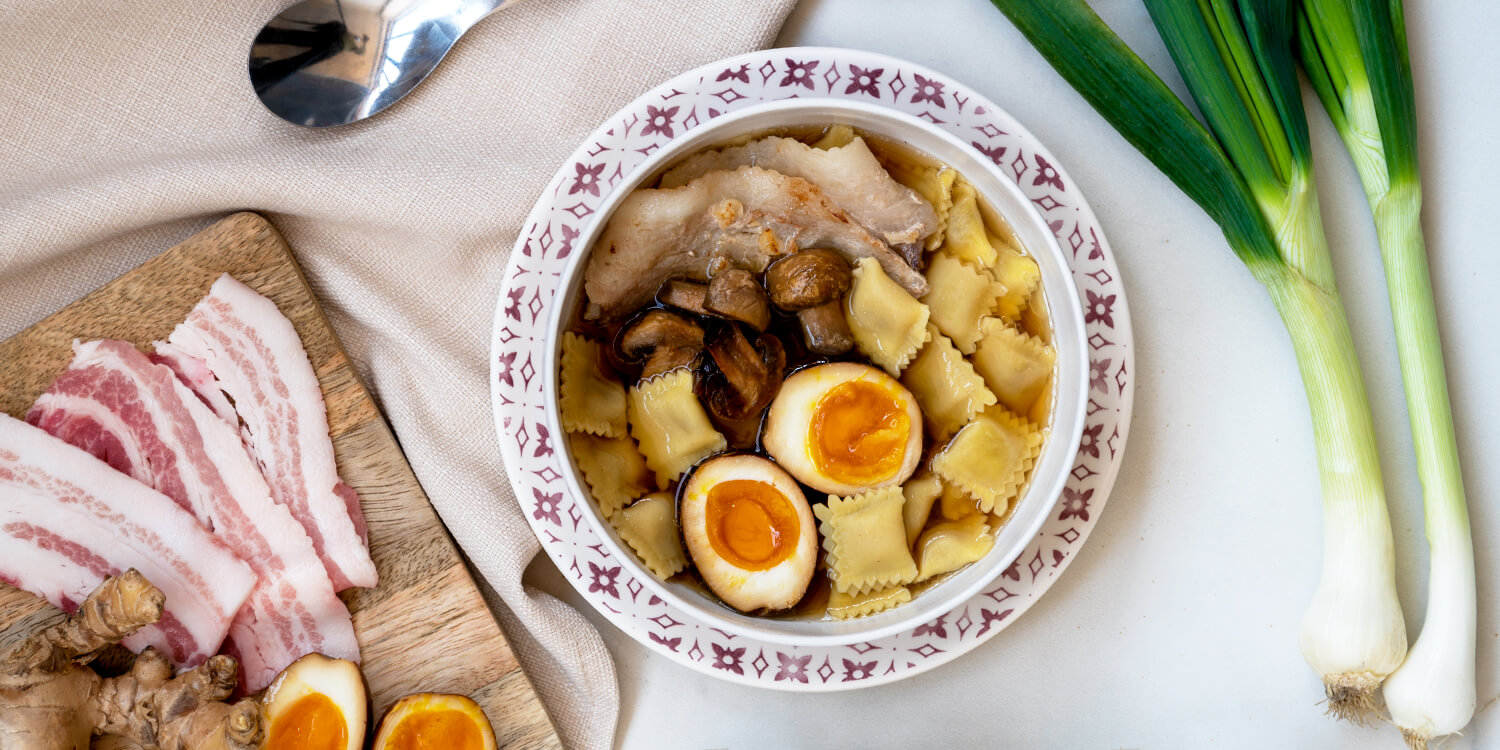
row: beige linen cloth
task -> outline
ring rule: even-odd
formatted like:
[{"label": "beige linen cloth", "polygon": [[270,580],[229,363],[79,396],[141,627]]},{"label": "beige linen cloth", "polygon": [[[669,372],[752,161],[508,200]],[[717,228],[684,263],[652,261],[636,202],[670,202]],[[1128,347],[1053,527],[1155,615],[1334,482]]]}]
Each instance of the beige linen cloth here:
[{"label": "beige linen cloth", "polygon": [[332,322],[392,424],[423,486],[473,565],[493,587],[492,604],[568,747],[605,747],[612,744],[619,703],[613,667],[600,636],[581,615],[543,593],[522,586],[522,571],[539,550],[505,479],[490,414],[487,361],[491,317],[507,256],[526,214],[559,164],[604,118],[650,87],[693,66],[771,43],[794,0],[527,0],[486,20],[462,40],[429,80],[390,110],[358,124],[321,132],[292,126],[270,115],[253,96],[245,66],[253,34],[288,0],[0,0],[0,337],[7,337],[234,210],[260,210],[281,230],[302,262]]}]

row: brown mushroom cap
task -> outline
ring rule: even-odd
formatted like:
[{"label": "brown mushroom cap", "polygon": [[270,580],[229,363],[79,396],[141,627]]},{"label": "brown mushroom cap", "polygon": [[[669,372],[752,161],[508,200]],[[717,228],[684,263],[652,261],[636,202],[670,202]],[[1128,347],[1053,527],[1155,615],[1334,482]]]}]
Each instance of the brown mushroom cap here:
[{"label": "brown mushroom cap", "polygon": [[665,305],[685,310],[695,314],[707,316],[711,313],[704,307],[708,292],[708,286],[702,283],[677,279],[666,281],[660,288],[656,296],[657,301]]},{"label": "brown mushroom cap", "polygon": [[689,364],[704,347],[704,331],[698,324],[683,316],[662,309],[652,309],[625,330],[620,339],[620,349],[625,358],[631,360],[647,359],[640,378],[646,379],[671,369]]},{"label": "brown mushroom cap", "polygon": [[730,319],[746,323],[759,331],[764,331],[770,323],[770,309],[767,294],[752,272],[737,267],[721,271],[709,281],[703,306],[708,312]]},{"label": "brown mushroom cap", "polygon": [[819,248],[798,251],[772,264],[766,274],[766,287],[772,301],[780,310],[795,311],[818,306],[842,297],[851,288],[852,272],[847,261],[835,251]]}]

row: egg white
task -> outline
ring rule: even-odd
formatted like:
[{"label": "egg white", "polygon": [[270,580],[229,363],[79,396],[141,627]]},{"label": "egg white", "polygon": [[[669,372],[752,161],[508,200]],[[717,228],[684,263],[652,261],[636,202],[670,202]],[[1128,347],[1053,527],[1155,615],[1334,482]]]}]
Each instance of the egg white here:
[{"label": "egg white", "polygon": [[[915,398],[901,383],[883,371],[860,363],[836,362],[803,369],[787,378],[770,406],[762,438],[763,448],[783,467],[799,481],[813,488],[833,495],[844,496],[902,483],[914,473],[920,461],[922,449],[922,416]],[[864,381],[873,383],[894,396],[907,413],[910,430],[899,470],[886,479],[870,484],[853,484],[840,481],[821,472],[812,457],[809,433],[816,406],[821,398],[838,385],[853,381]]]},{"label": "egg white", "polygon": [[[787,609],[799,602],[807,589],[816,566],[819,543],[814,518],[804,494],[793,478],[770,460],[747,454],[729,454],[710,459],[697,467],[682,488],[679,500],[679,517],[685,546],[704,582],[725,603],[743,612]],[[796,545],[789,556],[773,567],[763,570],[746,570],[721,557],[713,548],[707,528],[706,504],[711,487],[732,480],[753,480],[771,485],[783,495],[794,509],[799,526]]]},{"label": "egg white", "polygon": [[[339,708],[343,715],[347,730],[347,750],[359,750],[363,745],[366,729],[368,700],[362,675],[357,665],[345,660],[333,659],[314,652],[300,658],[284,670],[267,689],[261,701],[267,718],[268,737],[278,718],[305,696],[316,693],[324,695]],[[283,748],[279,750],[298,750],[295,748]]]}]

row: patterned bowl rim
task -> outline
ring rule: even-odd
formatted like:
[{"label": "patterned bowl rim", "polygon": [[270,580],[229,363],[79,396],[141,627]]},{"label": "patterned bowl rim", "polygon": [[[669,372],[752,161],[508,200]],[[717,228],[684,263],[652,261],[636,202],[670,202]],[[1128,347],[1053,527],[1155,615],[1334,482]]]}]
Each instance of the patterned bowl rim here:
[{"label": "patterned bowl rim", "polygon": [[[1025,596],[994,616],[986,609],[983,626],[965,625],[973,609],[985,596],[1003,604],[1018,595],[1001,587],[1002,599],[993,592],[984,592],[910,634],[901,634],[849,647],[862,656],[881,647],[896,651],[898,641],[908,636],[914,638],[933,631],[947,648],[935,648],[930,641],[911,651],[922,657],[900,668],[893,656],[890,668],[878,675],[871,671],[875,663],[854,665],[864,670],[863,674],[846,674],[843,682],[830,682],[831,675],[822,675],[834,655],[827,655],[819,672],[822,682],[813,682],[806,677],[807,657],[798,660],[801,670],[784,683],[780,672],[771,682],[767,668],[759,664],[767,650],[762,649],[753,674],[738,668],[708,663],[696,640],[715,633],[733,641],[735,636],[694,621],[687,612],[671,612],[687,619],[687,623],[662,614],[651,622],[666,617],[671,624],[662,628],[686,626],[695,639],[692,651],[679,652],[675,641],[670,644],[651,633],[651,639],[636,614],[614,609],[602,596],[595,597],[581,576],[568,579],[586,601],[616,626],[650,649],[690,668],[716,678],[751,686],[792,691],[835,691],[861,688],[897,681],[932,669],[967,653],[1004,628],[1026,610],[1053,585],[1092,531],[1117,477],[1129,431],[1133,408],[1134,362],[1130,315],[1118,269],[1107,241],[1098,227],[1098,219],[1081,193],[1075,187],[1066,203],[1045,206],[1033,196],[1032,201],[1049,213],[1057,205],[1074,209],[1076,226],[1069,238],[1074,260],[1069,262],[1076,280],[1083,272],[1078,266],[1078,254],[1084,242],[1093,241],[1088,260],[1099,260],[1100,268],[1090,274],[1101,291],[1101,299],[1095,300],[1092,290],[1084,308],[1090,311],[1084,322],[1092,325],[1094,315],[1106,320],[1113,339],[1100,338],[1097,331],[1088,337],[1091,350],[1111,346],[1119,361],[1114,365],[1105,358],[1102,370],[1091,371],[1091,384],[1113,373],[1119,396],[1097,405],[1097,409],[1114,411],[1113,432],[1106,440],[1096,431],[1086,430],[1095,459],[1101,459],[1100,444],[1109,451],[1097,470],[1080,464],[1073,473],[1080,483],[1093,478],[1091,485],[1081,499],[1070,499],[1062,517],[1082,518],[1077,527],[1067,529],[1072,538],[1061,535],[1069,548],[1067,555],[1053,549],[1054,560],[1049,567],[1041,558],[1040,549],[1027,565],[1031,573],[1030,592],[1017,574],[1014,578]],[[940,98],[946,90],[962,111],[966,103],[976,115],[989,112],[1008,129],[1000,130],[988,121],[990,139],[1004,134],[1029,148],[1039,173],[1032,186],[1045,178],[1063,190],[1063,184],[1074,184],[1064,169],[1026,128],[986,97],[950,77],[924,66],[875,52],[824,47],[793,47],[750,52],[702,65],[661,83],[606,119],[562,165],[528,215],[507,262],[495,308],[490,364],[492,410],[506,468],[518,500],[530,486],[523,470],[521,453],[525,446],[525,424],[520,424],[521,440],[515,447],[506,442],[511,415],[521,416],[527,407],[542,409],[542,405],[509,400],[501,384],[513,387],[508,372],[516,354],[505,344],[517,336],[506,325],[507,291],[516,292],[513,281],[532,270],[520,268],[522,251],[528,255],[534,229],[548,226],[548,214],[555,206],[569,166],[590,156],[590,144],[611,136],[617,123],[626,123],[625,116],[639,110],[647,101],[662,101],[686,91],[706,90],[707,78],[722,68],[718,82],[730,75],[750,85],[749,66],[758,64],[763,86],[778,70],[773,59],[785,57],[788,73],[781,86],[793,76],[792,65],[808,66],[807,58],[813,58],[810,70],[818,70],[821,62],[828,62],[829,96],[839,96],[831,89],[839,77],[838,66],[848,67],[851,78],[869,75],[870,94],[881,97],[873,88],[886,68],[896,69],[894,80],[886,82],[896,102],[881,105],[895,108],[900,102],[897,86],[908,87],[909,76],[925,87],[935,86]],[[539,506],[537,513],[526,517],[544,548],[561,568],[568,560],[567,555],[582,543],[553,536],[542,525]],[[946,633],[948,615],[957,615],[958,638],[950,638]],[[1031,165],[1011,163],[1016,183]],[[1065,223],[1057,220],[1052,227],[1056,239],[1061,240]],[[1001,148],[995,153],[985,152],[997,165],[1006,148]],[[1093,415],[1095,405],[1091,389],[1089,414]],[[856,82],[851,82],[844,96],[853,94]],[[538,437],[545,446],[549,436],[541,433]],[[1020,561],[1005,573],[1009,579]],[[1079,235],[1086,226],[1090,232],[1086,238]],[[708,109],[710,119],[720,113]],[[753,648],[757,643],[738,641]],[[793,57],[802,57],[802,63],[794,63]],[[1017,148],[1017,162],[1024,157]],[[573,570],[577,570],[578,558],[573,560]],[[734,100],[721,98],[727,106]],[[1091,368],[1101,364],[1091,359]],[[535,297],[539,298],[542,290],[538,287]],[[721,648],[714,642],[716,655]],[[1108,395],[1108,384],[1101,389]],[[519,396],[526,399],[525,388]],[[533,324],[537,316],[533,308]]]}]

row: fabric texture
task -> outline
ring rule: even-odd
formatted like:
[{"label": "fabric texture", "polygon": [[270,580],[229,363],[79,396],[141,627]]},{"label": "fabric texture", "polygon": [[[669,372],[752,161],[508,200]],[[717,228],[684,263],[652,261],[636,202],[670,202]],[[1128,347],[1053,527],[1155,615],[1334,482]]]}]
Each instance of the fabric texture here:
[{"label": "fabric texture", "polygon": [[647,88],[692,66],[770,44],[794,0],[526,0],[484,21],[460,42],[432,77],[392,109],[364,122],[325,131],[295,127],[269,114],[254,97],[245,69],[250,40],[286,0],[116,0],[104,4],[70,0],[0,0],[0,237],[0,337],[9,336],[233,211],[254,209],[270,218],[297,254],[340,337],[387,416],[424,488],[476,571],[489,583],[488,597],[567,747],[610,747],[619,706],[614,670],[602,640],[585,618],[557,600],[521,585],[522,573],[539,549],[505,479],[490,415],[486,362],[492,313],[508,254],[529,209],[560,163],[603,119]]}]

